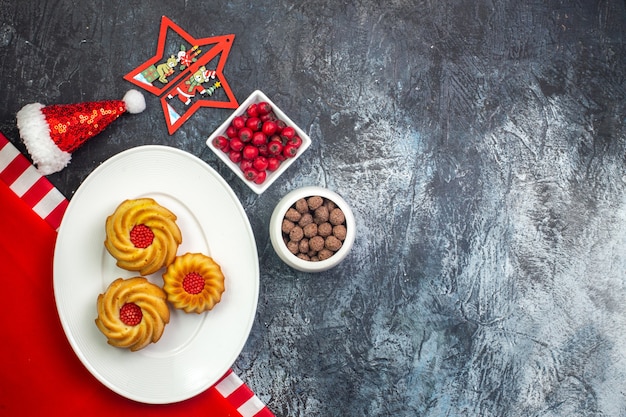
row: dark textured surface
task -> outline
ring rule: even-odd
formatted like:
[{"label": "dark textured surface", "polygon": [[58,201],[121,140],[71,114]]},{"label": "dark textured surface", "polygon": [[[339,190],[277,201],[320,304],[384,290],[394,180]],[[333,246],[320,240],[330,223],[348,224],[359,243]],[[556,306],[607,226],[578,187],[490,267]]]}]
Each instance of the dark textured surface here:
[{"label": "dark textured surface", "polygon": [[[240,102],[257,87],[267,94],[314,139],[311,149],[261,197],[252,193],[205,147],[205,139],[229,114],[228,110],[202,109],[174,135],[168,136],[157,97],[147,95],[148,111],[138,116],[123,117],[75,153],[70,167],[48,178],[69,197],[96,166],[119,151],[142,144],[168,144],[194,153],[219,171],[228,180],[246,209],[256,235],[261,267],[261,289],[257,317],[249,340],[233,368],[279,416],[626,416],[626,145],[626,6],[624,1],[367,1],[344,2],[228,1],[0,1],[0,130],[21,148],[13,115],[29,102],[61,103],[118,98],[131,86],[121,77],[154,54],[161,15],[166,15],[195,37],[237,35],[224,72]],[[310,276],[290,269],[273,253],[266,230],[274,203],[289,190],[304,185],[323,185],[338,192],[351,203],[359,224],[354,251],[345,263],[325,273]]]}]

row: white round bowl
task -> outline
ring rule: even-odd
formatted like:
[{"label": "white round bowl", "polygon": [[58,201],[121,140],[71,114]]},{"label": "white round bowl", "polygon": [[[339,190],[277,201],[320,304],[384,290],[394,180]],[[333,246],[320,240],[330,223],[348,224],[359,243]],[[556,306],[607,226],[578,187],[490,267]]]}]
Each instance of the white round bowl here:
[{"label": "white round bowl", "polygon": [[[343,198],[336,193],[325,188],[314,186],[310,186],[293,190],[281,199],[273,211],[270,221],[269,230],[271,242],[274,249],[278,256],[287,264],[295,269],[306,272],[319,272],[327,270],[339,264],[349,253],[353,245],[356,232],[355,218],[349,206]],[[309,261],[301,259],[289,251],[283,239],[282,232],[282,224],[286,211],[297,201],[302,198],[312,197],[310,196],[319,196],[332,201],[343,211],[345,218],[346,232],[346,237],[340,249],[327,259],[319,261]]]}]

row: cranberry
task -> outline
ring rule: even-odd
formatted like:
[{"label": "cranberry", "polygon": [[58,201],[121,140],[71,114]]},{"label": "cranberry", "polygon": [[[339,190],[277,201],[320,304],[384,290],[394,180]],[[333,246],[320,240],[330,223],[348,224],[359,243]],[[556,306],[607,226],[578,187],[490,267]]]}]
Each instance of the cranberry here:
[{"label": "cranberry", "polygon": [[259,131],[253,133],[251,143],[255,146],[259,147],[260,146],[267,143],[267,137],[263,132]]},{"label": "cranberry", "polygon": [[295,129],[294,128],[290,126],[287,126],[282,129],[280,134],[281,134],[282,137],[288,140],[292,138],[296,135]]},{"label": "cranberry", "polygon": [[302,139],[297,135],[296,135],[290,139],[286,142],[292,144],[298,148],[302,145]]},{"label": "cranberry", "polygon": [[250,128],[253,131],[259,131],[261,128],[263,123],[261,121],[258,117],[251,117],[247,119],[246,123],[246,127]]},{"label": "cranberry", "polygon": [[257,110],[260,115],[269,114],[272,110],[272,109],[271,105],[267,102],[264,101],[257,104]]},{"label": "cranberry", "polygon": [[262,156],[256,156],[258,157],[254,158],[253,163],[252,162],[254,168],[259,171],[264,171],[267,169],[268,165],[268,160],[266,157]]},{"label": "cranberry", "polygon": [[227,147],[229,146],[229,142],[227,138],[221,135],[216,137],[213,140],[213,145],[217,148],[223,150]]},{"label": "cranberry", "polygon": [[259,115],[257,105],[258,104],[254,103],[247,108],[246,113],[248,116],[252,117],[256,117]]},{"label": "cranberry", "polygon": [[231,150],[229,153],[229,158],[232,162],[237,163],[239,163],[242,159],[242,152]]},{"label": "cranberry", "polygon": [[277,126],[279,131],[281,131],[287,126],[285,122],[279,119],[277,121],[276,119]]},{"label": "cranberry", "polygon": [[278,129],[276,122],[270,120],[265,122],[264,121],[262,128],[262,132],[269,137],[270,137],[276,133]]},{"label": "cranberry", "polygon": [[258,170],[257,172],[254,168],[250,168],[244,171],[244,176],[247,180],[252,181],[253,181],[257,178],[258,174]]},{"label": "cranberry", "polygon": [[281,153],[283,148],[282,142],[279,140],[271,140],[268,144],[268,151],[270,155],[277,155]]},{"label": "cranberry", "polygon": [[241,171],[245,172],[247,170],[253,168],[253,160],[246,159],[242,159],[240,163],[240,167]]},{"label": "cranberry", "polygon": [[282,145],[282,139],[279,134],[274,134],[270,136],[269,137],[269,141],[277,141],[281,143]]},{"label": "cranberry", "polygon": [[232,120],[231,124],[234,128],[238,130],[246,126],[246,121],[243,116],[237,116]]},{"label": "cranberry", "polygon": [[242,150],[244,146],[244,142],[239,138],[235,137],[230,140],[230,148],[235,151],[240,151]]},{"label": "cranberry", "polygon": [[262,144],[258,146],[259,151],[259,155],[266,156],[264,157],[270,156],[267,144]]},{"label": "cranberry", "polygon": [[245,143],[250,141],[252,137],[253,133],[252,129],[248,128],[249,127],[245,127],[241,129],[240,128],[238,136],[241,141]]},{"label": "cranberry", "polygon": [[237,134],[237,130],[234,126],[230,125],[226,130],[225,132],[227,137],[231,138],[236,137],[238,133]]},{"label": "cranberry", "polygon": [[242,153],[242,157],[245,159],[252,160],[258,156],[259,152],[258,148],[254,146],[250,145],[246,145],[243,150]]},{"label": "cranberry", "polygon": [[260,184],[264,182],[266,178],[267,174],[266,171],[258,171],[257,174],[256,178],[253,180],[256,184]]},{"label": "cranberry", "polygon": [[297,153],[298,148],[295,145],[287,143],[283,148],[282,155],[287,158],[294,158]]},{"label": "cranberry", "polygon": [[273,171],[277,170],[281,163],[280,160],[275,157],[269,157],[268,160],[267,170],[272,171]]}]

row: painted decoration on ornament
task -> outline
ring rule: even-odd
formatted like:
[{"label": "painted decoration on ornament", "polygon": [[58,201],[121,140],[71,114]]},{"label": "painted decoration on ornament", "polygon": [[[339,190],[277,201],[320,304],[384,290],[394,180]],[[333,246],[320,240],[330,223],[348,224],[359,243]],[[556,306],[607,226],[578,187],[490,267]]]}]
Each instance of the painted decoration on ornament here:
[{"label": "painted decoration on ornament", "polygon": [[167,126],[170,135],[183,125],[198,109],[205,107],[236,109],[239,105],[223,73],[226,61],[235,37],[233,34],[196,39],[183,30],[169,18],[162,16],[156,54],[132,71],[125,75],[124,79],[153,94],[159,96]]}]

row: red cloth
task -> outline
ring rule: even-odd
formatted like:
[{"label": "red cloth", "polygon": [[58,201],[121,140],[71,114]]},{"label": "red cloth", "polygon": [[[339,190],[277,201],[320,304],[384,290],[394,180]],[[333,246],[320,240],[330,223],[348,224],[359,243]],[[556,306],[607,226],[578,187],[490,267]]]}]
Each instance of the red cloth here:
[{"label": "red cloth", "polygon": [[[2,335],[0,345],[0,415],[15,416],[43,416],[53,412],[60,415],[118,416],[178,416],[185,415],[221,417],[269,417],[274,416],[235,374],[229,371],[223,381],[191,399],[178,403],[162,405],[143,404],[125,398],[108,389],[92,376],[75,355],[65,336],[56,309],[53,290],[53,257],[56,232],[49,222],[49,216],[42,217],[32,209],[33,202],[17,196],[3,179],[2,174],[7,172],[7,164],[2,165],[2,149],[11,146],[0,133],[0,263],[2,270],[3,293],[0,320]],[[247,398],[241,399],[242,390],[247,392]]]}]

